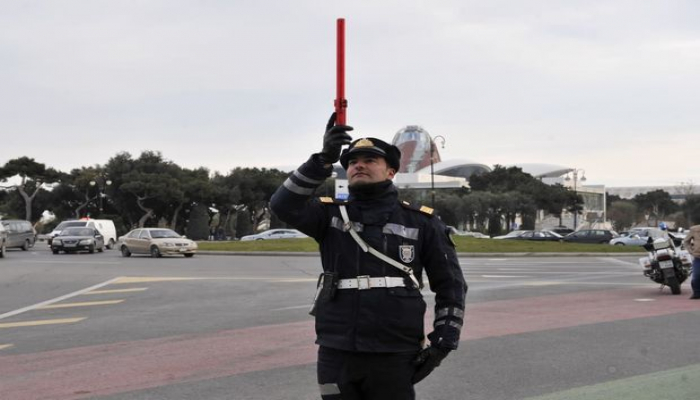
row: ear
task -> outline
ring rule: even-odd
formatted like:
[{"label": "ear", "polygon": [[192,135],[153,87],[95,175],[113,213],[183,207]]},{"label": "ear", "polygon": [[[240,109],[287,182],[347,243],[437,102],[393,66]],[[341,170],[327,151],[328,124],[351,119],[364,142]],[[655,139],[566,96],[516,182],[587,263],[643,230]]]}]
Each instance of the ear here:
[{"label": "ear", "polygon": [[393,179],[396,174],[396,170],[395,170],[392,168],[388,168],[387,173],[388,171],[388,177],[389,179]]}]

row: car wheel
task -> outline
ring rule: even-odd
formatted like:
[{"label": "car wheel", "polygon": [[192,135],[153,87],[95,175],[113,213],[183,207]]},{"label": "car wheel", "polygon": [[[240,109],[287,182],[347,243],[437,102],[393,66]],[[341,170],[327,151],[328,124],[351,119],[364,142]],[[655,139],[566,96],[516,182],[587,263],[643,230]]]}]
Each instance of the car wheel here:
[{"label": "car wheel", "polygon": [[0,247],[0,258],[3,258],[5,256],[5,252],[6,248],[4,242]]},{"label": "car wheel", "polygon": [[23,251],[27,251],[31,246],[29,239],[26,239],[21,248]]},{"label": "car wheel", "polygon": [[102,246],[98,248],[97,251],[101,253],[104,252],[104,246]]},{"label": "car wheel", "polygon": [[615,243],[615,246],[625,246],[625,244],[621,242],[617,242],[619,243]]},{"label": "car wheel", "polygon": [[186,258],[190,258],[194,256],[194,254],[192,253],[188,254],[184,254],[184,255]]},{"label": "car wheel", "polygon": [[92,245],[88,248],[88,252],[91,254],[93,254],[95,251],[95,247],[96,246]]},{"label": "car wheel", "polygon": [[59,250],[57,249],[52,249],[52,253],[55,254],[59,254]]},{"label": "car wheel", "polygon": [[126,245],[125,245],[121,247],[121,253],[123,257],[130,257],[132,253],[130,251]]},{"label": "car wheel", "polygon": [[113,239],[109,239],[108,243],[106,244],[106,248],[108,249],[112,249],[114,247],[115,243]]},{"label": "car wheel", "polygon": [[156,246],[151,246],[150,251],[150,252],[152,258],[157,258],[162,257],[162,255],[158,247]]}]

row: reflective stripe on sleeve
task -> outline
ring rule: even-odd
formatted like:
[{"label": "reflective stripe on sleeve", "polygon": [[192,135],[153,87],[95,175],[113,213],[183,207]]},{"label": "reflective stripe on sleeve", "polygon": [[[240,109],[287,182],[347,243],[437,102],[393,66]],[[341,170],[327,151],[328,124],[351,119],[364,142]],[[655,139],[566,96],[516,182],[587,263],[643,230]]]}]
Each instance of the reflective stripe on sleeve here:
[{"label": "reflective stripe on sleeve", "polygon": [[306,183],[312,184],[317,186],[323,183],[325,181],[323,180],[316,180],[309,178],[302,174],[297,170],[296,169],[293,173],[294,177],[295,177],[302,181]]},{"label": "reflective stripe on sleeve", "polygon": [[451,315],[457,318],[463,318],[464,314],[464,311],[458,308],[454,307],[444,307],[446,308],[439,309],[436,314],[435,318],[440,319],[445,317],[449,315]]},{"label": "reflective stripe on sleeve", "polygon": [[340,390],[337,384],[333,383],[329,383],[325,384],[319,384],[320,394],[323,396],[327,396],[332,395],[341,394]]},{"label": "reflective stripe on sleeve", "polygon": [[284,187],[294,193],[301,195],[305,195],[307,196],[313,194],[316,188],[307,188],[300,186],[295,183],[289,178],[287,178],[284,183]]}]

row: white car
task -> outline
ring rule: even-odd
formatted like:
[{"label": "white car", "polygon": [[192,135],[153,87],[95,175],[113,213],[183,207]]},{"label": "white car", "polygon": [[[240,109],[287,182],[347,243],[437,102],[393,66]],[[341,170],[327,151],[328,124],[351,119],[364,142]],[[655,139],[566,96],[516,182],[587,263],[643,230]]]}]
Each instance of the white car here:
[{"label": "white car", "polygon": [[241,241],[267,240],[274,239],[301,238],[307,238],[308,236],[299,231],[295,229],[272,229],[257,234],[249,235],[241,237]]}]

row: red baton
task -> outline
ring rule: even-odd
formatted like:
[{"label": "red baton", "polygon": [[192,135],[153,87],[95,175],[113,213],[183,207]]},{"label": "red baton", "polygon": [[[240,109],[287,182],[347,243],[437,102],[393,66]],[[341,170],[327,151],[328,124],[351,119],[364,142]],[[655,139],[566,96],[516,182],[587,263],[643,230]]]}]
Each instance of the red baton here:
[{"label": "red baton", "polygon": [[342,18],[337,18],[337,83],[336,98],[334,103],[336,114],[336,124],[341,125],[345,125],[347,121],[347,100],[345,97],[345,20]]}]

